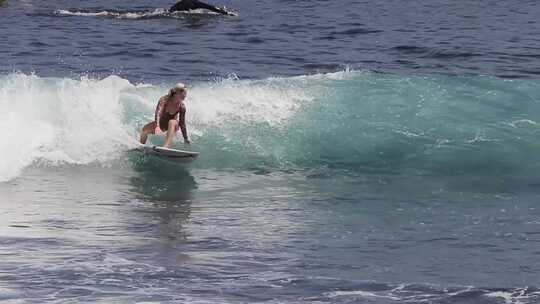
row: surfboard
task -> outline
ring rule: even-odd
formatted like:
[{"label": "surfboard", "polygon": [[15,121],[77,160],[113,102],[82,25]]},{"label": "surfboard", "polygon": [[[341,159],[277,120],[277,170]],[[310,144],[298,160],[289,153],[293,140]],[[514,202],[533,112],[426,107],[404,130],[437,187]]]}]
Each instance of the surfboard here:
[{"label": "surfboard", "polygon": [[139,147],[134,149],[135,150],[143,153],[148,155],[152,155],[160,158],[161,159],[178,163],[188,163],[193,161],[198,158],[199,153],[197,152],[181,150],[174,149],[157,146],[150,146],[141,144]]}]

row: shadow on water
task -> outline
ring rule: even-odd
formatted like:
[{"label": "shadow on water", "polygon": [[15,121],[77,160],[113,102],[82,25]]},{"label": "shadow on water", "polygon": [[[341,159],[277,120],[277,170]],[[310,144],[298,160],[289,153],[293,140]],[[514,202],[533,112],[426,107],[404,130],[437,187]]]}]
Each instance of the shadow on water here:
[{"label": "shadow on water", "polygon": [[131,183],[134,187],[135,192],[140,193],[144,199],[153,201],[182,202],[190,200],[192,190],[196,189],[197,183],[185,165],[172,163],[150,156],[135,153],[130,155],[130,159],[133,168],[138,174],[131,178]]},{"label": "shadow on water", "polygon": [[170,240],[186,240],[186,233],[183,226],[188,219],[191,213],[191,199],[192,191],[197,188],[197,183],[186,166],[169,162],[151,156],[141,155],[136,153],[129,156],[133,169],[137,174],[130,178],[130,183],[133,187],[134,192],[140,194],[140,198],[144,201],[148,203],[143,212],[151,217],[159,217],[159,235],[164,238]]},{"label": "shadow on water", "polygon": [[0,0],[0,8],[3,7],[7,6],[7,0]]}]

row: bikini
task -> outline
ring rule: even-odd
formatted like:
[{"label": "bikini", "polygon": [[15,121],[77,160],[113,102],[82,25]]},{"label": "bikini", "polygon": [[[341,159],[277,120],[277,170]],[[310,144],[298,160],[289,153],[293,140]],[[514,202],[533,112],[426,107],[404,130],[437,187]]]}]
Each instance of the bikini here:
[{"label": "bikini", "polygon": [[179,114],[180,110],[179,109],[176,113],[172,114],[169,113],[164,109],[159,121],[159,126],[162,131],[167,131],[168,129],[168,124],[171,119],[175,119],[175,116]]}]

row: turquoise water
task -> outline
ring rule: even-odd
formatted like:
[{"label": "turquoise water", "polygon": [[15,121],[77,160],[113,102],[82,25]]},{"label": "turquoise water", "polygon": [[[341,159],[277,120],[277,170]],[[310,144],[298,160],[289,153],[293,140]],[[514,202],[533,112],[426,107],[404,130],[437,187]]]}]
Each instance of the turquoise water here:
[{"label": "turquoise water", "polygon": [[[142,125],[151,118],[154,102],[169,85],[135,84],[115,75],[102,79],[47,78],[13,73],[0,78],[2,122],[18,131],[6,134],[0,150],[6,161],[2,163],[0,191],[4,201],[1,215],[2,299],[58,302],[69,298],[79,302],[194,302],[213,303],[262,302],[381,303],[430,301],[434,303],[536,303],[540,292],[530,284],[537,279],[538,193],[538,80],[505,80],[492,77],[400,76],[360,71],[343,71],[329,74],[255,80],[224,79],[191,84],[188,102],[188,128],[194,143],[188,147],[176,141],[175,147],[201,151],[200,159],[185,167],[129,152]],[[160,144],[164,139],[152,136],[151,143]]]},{"label": "turquoise water", "polygon": [[[330,303],[531,304],[540,302],[538,258],[540,254],[539,166],[540,94],[538,50],[540,4],[535,1],[318,1],[214,1],[236,12],[238,16],[219,16],[202,11],[168,14],[171,1],[33,1],[0,0],[0,126],[3,136],[0,145],[0,303]],[[188,165],[177,165],[133,152],[141,127],[153,118],[156,101],[179,80],[188,84],[187,127],[194,144],[185,146],[177,135],[173,147],[201,152],[199,159]],[[149,143],[160,145],[164,137],[152,136]]]},{"label": "turquoise water", "polygon": [[[188,118],[194,144],[190,149],[202,151],[204,155],[193,166],[197,168],[231,170],[298,172],[318,174],[383,174],[415,177],[480,179],[494,183],[493,191],[511,191],[500,184],[522,178],[535,185],[540,148],[538,138],[539,127],[536,118],[539,114],[540,84],[535,80],[505,80],[492,77],[416,76],[408,77],[357,71],[345,71],[327,74],[258,80],[239,80],[229,79],[194,83],[190,92]],[[5,155],[13,154],[12,162],[6,162],[0,176],[7,181],[31,163],[108,164],[125,158],[125,151],[135,146],[139,130],[152,116],[154,102],[167,87],[141,83],[135,84],[114,75],[101,80],[83,78],[78,80],[49,78],[20,74],[11,74],[1,78],[5,124],[16,126],[2,145]],[[28,137],[20,138],[20,132],[28,132]],[[160,144],[160,138],[156,136],[152,143]],[[10,106],[11,100],[19,100],[15,106]],[[178,141],[174,147],[186,148]],[[29,126],[24,119],[30,119],[34,122]]]}]

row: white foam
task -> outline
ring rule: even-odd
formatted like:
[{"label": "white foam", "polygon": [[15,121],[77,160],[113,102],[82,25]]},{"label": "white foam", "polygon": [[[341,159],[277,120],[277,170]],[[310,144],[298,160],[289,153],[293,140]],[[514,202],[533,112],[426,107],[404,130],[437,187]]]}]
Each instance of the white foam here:
[{"label": "white foam", "polygon": [[[162,8],[158,8],[153,11],[139,12],[125,12],[109,11],[105,10],[92,12],[84,11],[74,11],[62,9],[56,10],[53,13],[57,15],[68,16],[93,17],[111,17],[121,19],[137,19],[153,17],[159,16],[170,17],[182,17],[188,15],[221,15],[221,14],[203,9],[199,9],[187,11],[170,12],[166,9]],[[229,14],[234,16],[238,16],[238,14],[234,12],[229,12]]]},{"label": "white foam", "polygon": [[532,120],[526,119],[522,119],[518,120],[515,120],[507,124],[514,128],[518,128],[519,126],[526,125],[532,125],[537,126],[538,124],[538,123]]},{"label": "white foam", "polygon": [[247,123],[254,122],[265,122],[275,127],[290,119],[303,103],[313,100],[305,91],[296,87],[283,84],[277,84],[270,82],[259,82],[226,80],[221,82],[204,84],[190,90],[188,98],[188,119],[198,124],[215,126],[226,125],[237,120]]},{"label": "white foam", "polygon": [[[351,69],[348,67],[343,68],[345,69],[336,72],[318,73],[306,75],[300,75],[291,77],[288,79],[299,81],[327,80],[346,80],[353,79],[357,78],[362,75],[372,75],[371,71],[367,70],[357,70]],[[279,77],[273,78],[273,77],[268,80],[275,80],[279,81],[284,79]]]},{"label": "white foam", "polygon": [[392,300],[397,301],[401,300],[401,298],[388,295],[381,295],[371,292],[359,290],[354,290],[350,291],[337,291],[325,293],[324,295],[330,298],[340,297],[345,296],[354,296],[367,297],[384,298]]},{"label": "white foam", "polygon": [[80,80],[62,79],[44,79],[33,75],[13,74],[0,79],[0,126],[5,131],[3,140],[0,144],[0,154],[2,158],[0,165],[0,181],[6,181],[18,175],[22,169],[37,160],[55,163],[60,162],[79,164],[87,164],[93,162],[102,162],[113,159],[118,146],[125,146],[133,142],[133,134],[121,122],[122,107],[119,101],[120,92],[124,89],[132,86],[128,81],[115,76],[100,80],[93,80],[86,78]]},{"label": "white foam", "polygon": [[470,144],[478,143],[491,142],[497,142],[500,140],[494,139],[490,139],[488,138],[484,135],[480,133],[476,133],[474,138],[467,140],[466,142]]},{"label": "white foam", "polygon": [[77,11],[63,10],[64,9],[56,10],[54,13],[58,15],[71,16],[94,17],[111,17],[123,19],[134,19],[145,18],[163,15],[169,14],[168,11],[162,8],[160,8],[153,11],[143,12],[123,12],[105,11],[107,10],[92,12]]},{"label": "white foam", "polygon": [[535,299],[535,304],[540,294],[540,292],[535,292],[527,293],[527,288],[520,288],[513,291],[497,291],[491,292],[486,294],[486,296],[494,298],[500,298],[504,300],[508,304],[520,304],[533,303],[527,300]]},{"label": "white foam", "polygon": [[[3,140],[0,144],[0,181],[7,181],[17,176],[24,168],[37,161],[48,164],[66,163],[83,165],[93,163],[106,165],[118,157],[127,149],[135,146],[140,128],[153,119],[157,101],[170,87],[145,84],[133,85],[127,80],[113,75],[101,80],[84,77],[78,80],[63,78],[46,78],[18,73],[0,77],[0,125],[5,131]],[[227,129],[233,130],[244,125],[248,127],[253,123],[265,123],[274,128],[284,126],[303,105],[310,102],[317,93],[310,85],[288,79],[280,79],[253,81],[228,79],[220,81],[190,84],[186,102],[188,129],[191,136],[203,136],[208,128],[219,128],[227,138]]]}]

